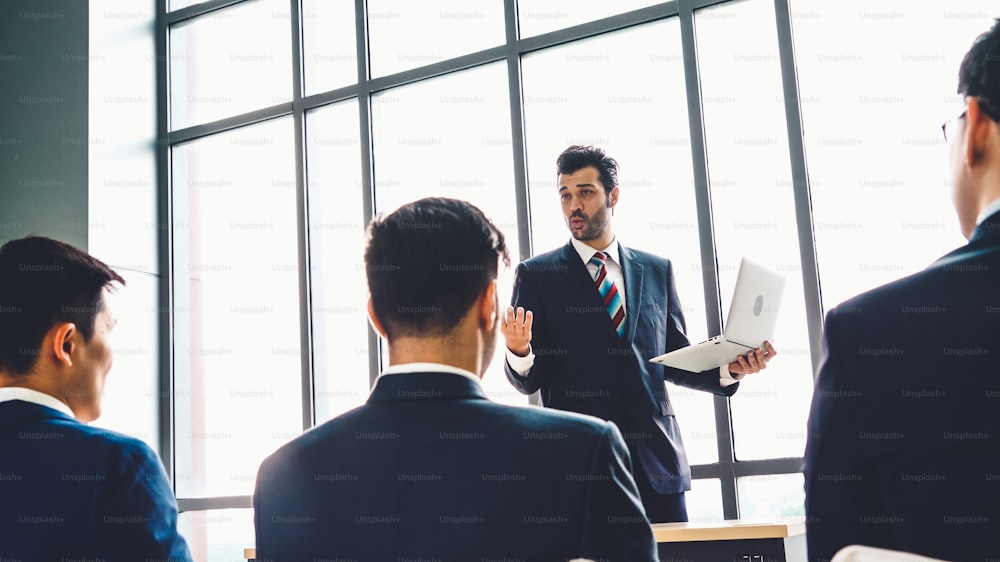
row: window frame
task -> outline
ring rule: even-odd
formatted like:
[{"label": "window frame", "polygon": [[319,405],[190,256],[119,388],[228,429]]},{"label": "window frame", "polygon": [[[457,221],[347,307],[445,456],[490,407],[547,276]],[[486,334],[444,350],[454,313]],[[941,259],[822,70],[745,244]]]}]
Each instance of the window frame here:
[{"label": "window frame", "polygon": [[[356,100],[359,111],[364,224],[372,218],[375,200],[371,94],[484,64],[503,61],[507,62],[515,201],[520,257],[533,256],[526,157],[521,57],[532,52],[668,18],[680,19],[698,227],[702,263],[716,266],[702,268],[707,326],[712,333],[722,333],[722,315],[694,18],[696,10],[733,2],[766,0],[674,0],[525,38],[519,37],[518,0],[504,0],[505,44],[373,79],[368,64],[369,41],[367,0],[355,0],[357,83],[307,96],[303,76],[302,0],[291,0],[290,37],[292,44],[292,100],[211,122],[173,130],[169,127],[170,87],[170,26],[251,0],[210,0],[170,12],[167,0],[156,0],[157,152],[157,200],[160,317],[160,452],[169,476],[175,478],[174,378],[180,366],[174,357],[175,342],[188,334],[177,335],[172,313],[178,285],[174,282],[173,255],[184,249],[175,245],[172,233],[173,207],[170,151],[174,145],[274,118],[292,115],[294,122],[296,200],[298,229],[302,403],[302,430],[315,426],[315,395],[312,330],[311,275],[305,127],[305,112],[333,103]],[[823,314],[808,174],[806,170],[799,90],[792,41],[790,0],[773,0],[775,11],[791,170],[812,369],[814,379],[820,362]],[[802,472],[802,457],[739,461],[735,460],[731,409],[728,398],[715,396],[714,404],[719,462],[692,466],[693,479],[718,479],[722,487],[723,514],[726,519],[739,518],[737,479],[742,477]],[[252,496],[177,498],[180,512],[252,507]],[[379,337],[368,327],[369,383],[373,383],[381,369]],[[537,393],[530,402],[538,404]]]}]

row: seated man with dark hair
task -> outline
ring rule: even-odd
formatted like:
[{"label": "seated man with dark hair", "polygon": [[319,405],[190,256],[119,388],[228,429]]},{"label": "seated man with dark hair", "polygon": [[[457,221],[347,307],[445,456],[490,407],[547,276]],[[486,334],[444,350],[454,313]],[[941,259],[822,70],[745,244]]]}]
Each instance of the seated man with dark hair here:
[{"label": "seated man with dark hair", "polygon": [[968,241],[919,272],[858,295],[831,309],[826,316],[823,356],[812,401],[804,463],[809,561],[826,561],[844,546],[855,544],[898,550],[958,562],[1000,560],[1000,379],[997,362],[1000,351],[1000,177],[1000,19],[973,43],[958,69],[958,93],[964,98],[962,110],[942,127],[949,146],[952,177],[951,196],[962,234]]},{"label": "seated man with dark hair", "polygon": [[109,337],[116,322],[108,297],[114,284],[125,281],[105,264],[70,245],[43,237],[30,237],[5,243],[0,249],[0,560],[45,561],[94,560],[131,562],[152,560],[187,561],[191,559],[186,542],[178,535],[176,502],[160,460],[148,446],[133,437],[84,425],[100,416],[104,382],[111,367],[113,353]]},{"label": "seated man with dark hair", "polygon": [[474,205],[453,199],[427,198],[407,205],[370,223],[365,257],[370,295],[368,310],[372,325],[388,342],[390,366],[382,372],[367,403],[308,432],[278,450],[260,466],[254,498],[257,556],[268,561],[337,560],[565,560],[581,556],[599,560],[648,561],[657,559],[652,532],[641,505],[625,443],[614,424],[579,414],[501,405],[487,400],[480,383],[495,350],[500,313],[496,284],[500,262],[510,264],[503,234]]}]

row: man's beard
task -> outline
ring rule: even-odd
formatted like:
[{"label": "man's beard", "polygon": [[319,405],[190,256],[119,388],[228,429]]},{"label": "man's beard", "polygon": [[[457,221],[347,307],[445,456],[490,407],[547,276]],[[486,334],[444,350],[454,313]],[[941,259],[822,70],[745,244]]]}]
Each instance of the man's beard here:
[{"label": "man's beard", "polygon": [[585,222],[583,230],[574,230],[570,225],[567,219],[567,225],[575,239],[583,241],[593,240],[599,238],[604,232],[608,223],[607,217],[608,212],[606,207],[600,209],[591,219],[581,212],[575,212],[570,218],[580,218]]}]

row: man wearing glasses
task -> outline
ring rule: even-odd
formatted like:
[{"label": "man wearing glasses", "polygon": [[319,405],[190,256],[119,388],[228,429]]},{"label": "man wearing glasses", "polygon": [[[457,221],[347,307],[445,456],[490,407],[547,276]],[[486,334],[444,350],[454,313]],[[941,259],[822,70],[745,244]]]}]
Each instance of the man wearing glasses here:
[{"label": "man wearing glasses", "polygon": [[923,271],[865,293],[831,309],[826,318],[823,358],[813,398],[804,463],[809,561],[828,560],[841,548],[854,543],[899,550],[955,561],[1000,559],[1000,393],[1000,166],[1000,19],[976,40],[960,65],[958,93],[965,96],[965,112],[942,126],[949,147],[953,179],[952,198],[966,244],[939,259]]}]

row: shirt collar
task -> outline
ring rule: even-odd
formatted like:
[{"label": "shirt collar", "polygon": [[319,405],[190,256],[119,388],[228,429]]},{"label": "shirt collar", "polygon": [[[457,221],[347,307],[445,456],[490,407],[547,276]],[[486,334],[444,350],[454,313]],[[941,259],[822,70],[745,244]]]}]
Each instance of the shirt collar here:
[{"label": "shirt collar", "polygon": [[978,216],[976,222],[977,226],[989,217],[1000,210],[1000,198],[998,198],[984,208]]},{"label": "shirt collar", "polygon": [[[583,242],[571,237],[571,243],[576,251],[579,255],[584,264],[588,263],[597,250]],[[611,260],[617,264],[619,261],[619,244],[616,236],[609,245],[601,250],[609,255]]]},{"label": "shirt collar", "polygon": [[32,389],[21,387],[0,387],[0,403],[9,401],[18,400],[32,403],[53,409],[75,419],[75,415],[68,405],[64,403],[52,396]]},{"label": "shirt collar", "polygon": [[470,371],[449,365],[429,362],[418,362],[414,363],[408,363],[390,366],[382,371],[381,376],[403,374],[421,372],[440,372],[464,376],[475,381],[477,385],[481,384],[480,378]]}]

